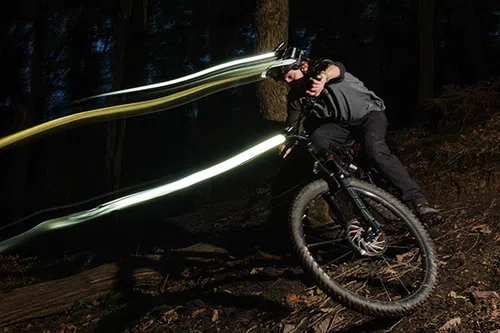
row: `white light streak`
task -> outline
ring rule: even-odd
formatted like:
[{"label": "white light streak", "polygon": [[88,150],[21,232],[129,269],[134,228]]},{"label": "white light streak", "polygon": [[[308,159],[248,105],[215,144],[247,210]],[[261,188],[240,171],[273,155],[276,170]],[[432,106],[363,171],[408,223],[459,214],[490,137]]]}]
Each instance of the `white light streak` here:
[{"label": "white light streak", "polygon": [[273,148],[281,144],[285,141],[285,137],[281,134],[273,137],[235,156],[213,166],[195,173],[176,181],[136,193],[128,195],[100,205],[92,209],[76,213],[62,217],[45,221],[41,223],[29,230],[16,236],[0,242],[0,253],[44,232],[67,227],[97,218],[109,213],[137,205],[191,186],[221,174],[245,163]]},{"label": "white light streak", "polygon": [[120,94],[135,92],[169,86],[200,77],[204,75],[212,73],[217,71],[223,69],[234,66],[243,64],[275,57],[275,53],[266,53],[266,54],[245,58],[232,61],[222,64],[182,77],[168,81],[158,83],[145,86],[138,87],[117,91],[101,94],[86,98],[84,100]]}]

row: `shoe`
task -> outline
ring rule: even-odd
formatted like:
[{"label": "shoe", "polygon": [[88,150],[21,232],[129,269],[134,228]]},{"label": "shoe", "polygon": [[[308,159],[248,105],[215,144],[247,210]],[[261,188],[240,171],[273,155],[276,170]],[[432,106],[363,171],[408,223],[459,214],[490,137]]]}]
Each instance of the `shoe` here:
[{"label": "shoe", "polygon": [[419,218],[422,222],[426,228],[431,238],[438,238],[441,234],[441,226],[442,218],[438,210],[429,205],[426,201],[425,203],[414,204],[415,210]]},{"label": "shoe", "polygon": [[426,221],[432,219],[433,221],[436,217],[440,217],[439,211],[431,206],[426,202],[422,203],[414,204],[414,207],[417,214],[422,221]]}]

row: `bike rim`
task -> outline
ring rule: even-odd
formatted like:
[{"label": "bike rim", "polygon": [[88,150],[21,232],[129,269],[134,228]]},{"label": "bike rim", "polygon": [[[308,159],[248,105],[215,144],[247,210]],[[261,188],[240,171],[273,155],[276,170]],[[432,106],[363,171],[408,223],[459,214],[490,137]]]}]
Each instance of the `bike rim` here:
[{"label": "bike rim", "polygon": [[[340,227],[333,208],[322,198],[330,192],[320,193],[306,204],[301,212],[302,220],[300,232],[303,246],[322,271],[328,278],[326,282],[334,287],[343,289],[353,297],[364,300],[368,299],[376,303],[384,304],[401,303],[413,303],[426,291],[431,277],[431,266],[425,244],[419,232],[411,222],[407,212],[403,212],[387,201],[363,189],[356,188],[356,190],[376,219],[383,223],[382,228],[385,238],[385,248],[377,255],[363,255],[358,247],[354,245],[344,227]],[[342,206],[348,221],[362,218],[354,212],[352,205],[345,199]],[[321,213],[326,206],[330,211]],[[345,205],[350,205],[348,210]]]}]

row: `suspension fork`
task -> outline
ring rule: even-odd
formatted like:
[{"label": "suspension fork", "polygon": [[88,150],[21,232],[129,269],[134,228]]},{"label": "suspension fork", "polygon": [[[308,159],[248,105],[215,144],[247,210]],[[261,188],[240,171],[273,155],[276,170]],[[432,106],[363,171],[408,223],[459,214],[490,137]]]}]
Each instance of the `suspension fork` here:
[{"label": "suspension fork", "polygon": [[347,228],[348,222],[348,221],[340,206],[338,202],[331,193],[326,194],[323,196],[326,201],[333,209],[334,213],[339,220],[341,221],[341,225],[345,228]]},{"label": "suspension fork", "polygon": [[[334,163],[340,175],[337,177],[334,173],[329,171],[318,159],[313,172],[316,174],[322,174],[322,178],[327,182],[331,193],[334,193],[341,188],[343,188],[349,199],[353,204],[356,210],[362,217],[365,222],[371,227],[371,231],[377,236],[381,231],[381,226],[371,214],[357,193],[350,184],[349,179],[350,178],[349,174],[338,162],[336,158],[331,157],[327,160]],[[342,220],[346,228],[348,222],[340,206],[331,194],[324,197],[330,205],[331,204]],[[309,151],[314,158],[315,155],[312,148],[310,147]]]},{"label": "suspension fork", "polygon": [[[323,177],[328,183],[331,193],[335,193],[339,188],[343,188],[349,199],[354,206],[356,210],[361,216],[364,221],[371,227],[371,231],[377,236],[381,231],[381,226],[368,210],[361,199],[358,194],[350,184],[350,176],[348,171],[339,163],[335,157],[331,157],[327,161],[333,162],[340,176],[336,176],[335,173],[331,172],[320,163],[320,166],[323,172]],[[343,222],[347,224],[347,221],[339,206],[338,202],[332,197],[327,201],[332,204],[332,206],[340,212]]]},{"label": "suspension fork", "polygon": [[365,222],[371,227],[373,232],[377,235],[381,232],[381,226],[377,220],[373,217],[361,199],[358,194],[351,185],[348,177],[341,174],[340,178],[340,182],[341,186],[347,194],[350,200],[353,204],[358,212],[362,217]]}]

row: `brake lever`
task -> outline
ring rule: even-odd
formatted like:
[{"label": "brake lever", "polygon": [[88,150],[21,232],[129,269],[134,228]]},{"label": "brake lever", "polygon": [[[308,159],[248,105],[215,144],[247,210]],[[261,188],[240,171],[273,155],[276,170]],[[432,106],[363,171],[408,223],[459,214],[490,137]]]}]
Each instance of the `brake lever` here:
[{"label": "brake lever", "polygon": [[275,53],[278,52],[285,43],[283,42],[284,41],[280,42],[276,48],[275,48],[273,52]]}]

